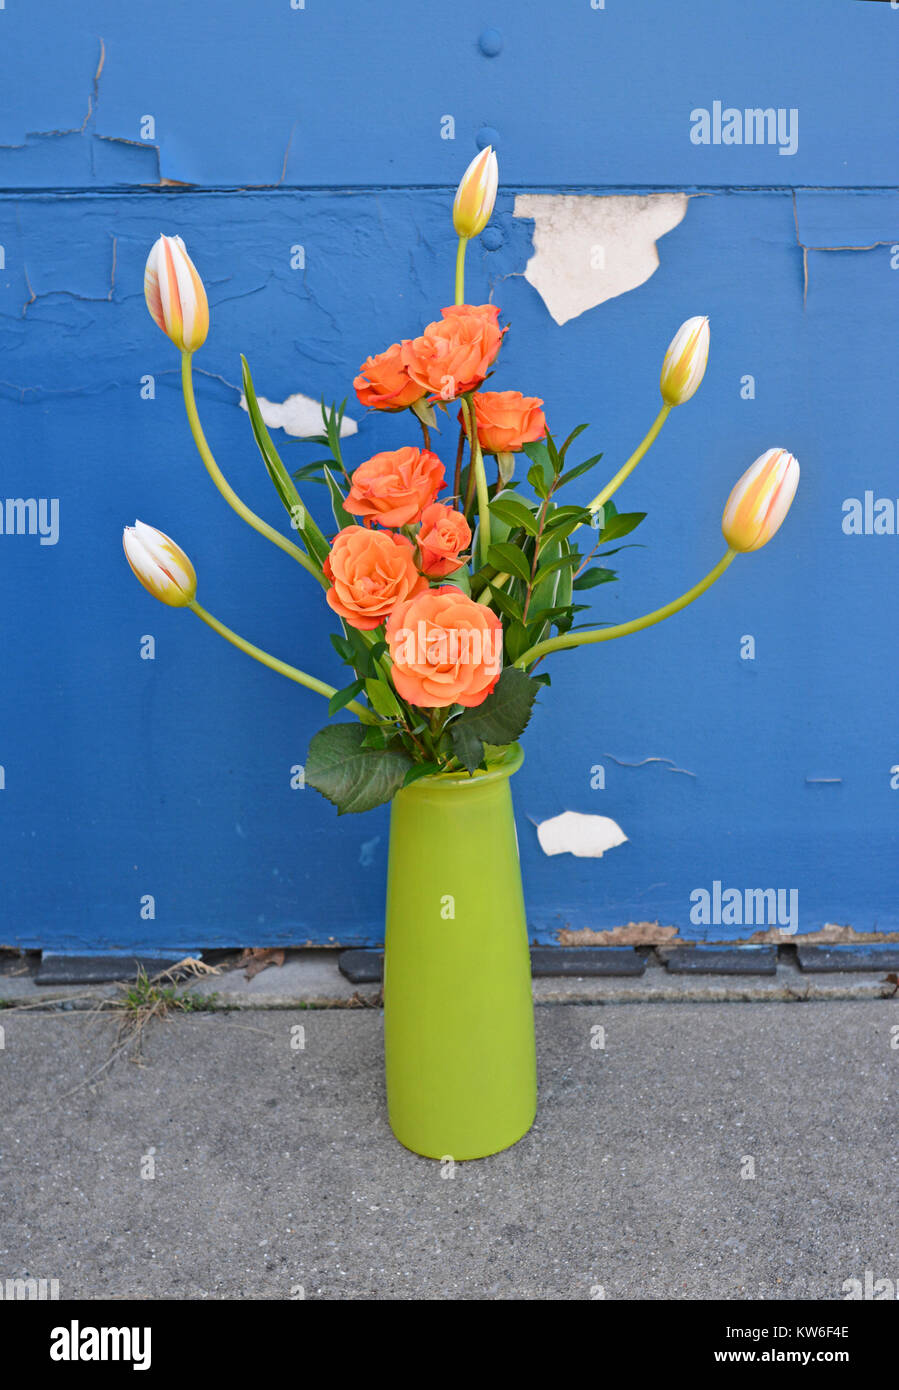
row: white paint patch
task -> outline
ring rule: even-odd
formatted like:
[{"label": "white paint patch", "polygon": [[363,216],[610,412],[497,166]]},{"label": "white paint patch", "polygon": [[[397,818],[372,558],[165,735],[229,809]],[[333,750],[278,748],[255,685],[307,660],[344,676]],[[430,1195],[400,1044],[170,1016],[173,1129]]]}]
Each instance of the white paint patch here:
[{"label": "white paint patch", "polygon": [[[265,424],[270,428],[281,428],[288,435],[296,437],[312,437],[323,433],[323,426],[320,402],[296,392],[280,403],[271,401],[261,396],[256,398]],[[358,423],[345,415],[341,424],[340,437],[354,435],[358,430]],[[247,411],[246,397],[241,393],[240,406]]]},{"label": "white paint patch", "polygon": [[544,853],[549,856],[565,853],[570,853],[577,857],[602,857],[605,852],[626,842],[628,838],[614,820],[608,817],[568,811],[537,825],[538,840]]},{"label": "white paint patch", "polygon": [[641,285],[656,271],[660,261],[655,241],[680,223],[687,212],[687,194],[669,193],[642,196],[620,195],[517,195],[513,215],[535,220],[534,252],[523,274],[540,294],[553,318],[560,325],[594,307]]}]

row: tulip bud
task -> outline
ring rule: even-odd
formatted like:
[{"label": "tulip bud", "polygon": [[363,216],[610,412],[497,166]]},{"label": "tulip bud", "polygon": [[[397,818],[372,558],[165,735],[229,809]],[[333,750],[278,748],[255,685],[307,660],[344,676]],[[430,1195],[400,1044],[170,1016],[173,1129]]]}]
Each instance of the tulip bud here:
[{"label": "tulip bud", "polygon": [[205,342],[209,326],[208,300],[202,281],[186,251],[182,237],[161,235],[152,248],[145,267],[144,288],[146,301],[152,318],[180,350],[193,353]]},{"label": "tulip bud", "polygon": [[723,534],[731,549],[740,552],[757,550],[767,543],[779,529],[792,503],[799,481],[799,463],[789,452],[781,448],[771,448],[756,460],[737,482],[728,499],[722,519]]},{"label": "tulip bud", "polygon": [[137,520],[134,527],[125,527],[123,535],[123,547],[130,567],[142,585],[155,597],[169,606],[188,606],[196,595],[197,581],[195,571],[187,555],[166,534]]},{"label": "tulip bud", "polygon": [[683,323],[668,348],[663,361],[660,384],[662,396],[667,405],[676,406],[684,403],[692,397],[701,383],[706,369],[709,349],[709,321],[707,317],[694,316]]},{"label": "tulip bud", "polygon": [[471,238],[479,234],[487,223],[493,211],[498,185],[498,162],[492,147],[488,145],[468,166],[458,186],[453,208],[453,221],[455,230],[460,237]]}]

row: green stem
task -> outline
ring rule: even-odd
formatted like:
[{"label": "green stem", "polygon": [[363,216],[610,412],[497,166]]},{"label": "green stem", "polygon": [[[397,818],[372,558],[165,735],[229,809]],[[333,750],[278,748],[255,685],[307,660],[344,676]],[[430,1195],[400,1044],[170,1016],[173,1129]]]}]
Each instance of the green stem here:
[{"label": "green stem", "polygon": [[[267,667],[329,699],[336,693],[336,688],[280,660],[249,642],[222,623],[199,604],[196,599],[188,606],[199,618],[226,640]],[[378,722],[372,712],[355,701],[350,701],[343,707],[354,713],[364,723],[370,724]]]},{"label": "green stem", "polygon": [[239,498],[225,478],[217,464],[206,439],[199,419],[193,387],[192,372],[192,354],[185,352],[182,356],[182,384],[187,416],[197,449],[214,483],[227,502],[248,524],[298,561],[326,590],[329,584],[317,566],[303,551],[257,515]]},{"label": "green stem", "polygon": [[605,503],[626,479],[644,456],[654,442],[673,407],[664,402],[663,405],[649,430],[639,445],[611,480],[596,496],[589,504],[589,509],[595,512]]},{"label": "green stem", "polygon": [[471,396],[463,396],[462,407],[465,416],[471,451],[471,467],[474,472],[479,520],[479,550],[481,564],[486,564],[491,537],[491,526],[489,508],[489,494],[483,457],[477,434],[475,408]]},{"label": "green stem", "polygon": [[539,643],[523,653],[514,664],[522,669],[554,651],[615,639],[654,625],[680,611],[702,595],[724,572],[738,553],[729,549],[716,566],[696,585],[678,598],[660,608],[633,620],[604,628],[572,633],[562,634]]},{"label": "green stem", "polygon": [[468,239],[460,236],[456,259],[455,280],[455,304],[464,304],[464,281],[465,261]]}]

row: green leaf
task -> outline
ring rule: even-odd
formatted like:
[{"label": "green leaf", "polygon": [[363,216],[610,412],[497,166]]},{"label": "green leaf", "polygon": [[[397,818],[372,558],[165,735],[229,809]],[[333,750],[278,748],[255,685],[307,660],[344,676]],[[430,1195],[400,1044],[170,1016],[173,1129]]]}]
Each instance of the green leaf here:
[{"label": "green leaf", "polygon": [[538,572],[538,579],[541,579],[565,567],[576,568],[582,558],[578,551],[567,551],[539,565]]},{"label": "green leaf", "polygon": [[275,448],[260,412],[248,364],[245,357],[241,356],[243,389],[255,439],[264,463],[280,499],[312,557],[321,563],[327,556],[329,549],[328,543],[304,505],[289,473]]},{"label": "green leaf", "polygon": [[522,621],[522,607],[518,600],[512,597],[501,588],[499,589],[491,589],[491,601],[502,615],[513,621]]},{"label": "green leaf", "polygon": [[504,650],[509,661],[514,662],[533,644],[528,634],[528,630],[520,621],[512,620],[504,632]]},{"label": "green leaf", "polygon": [[538,521],[532,510],[528,507],[524,501],[513,496],[501,495],[494,499],[490,504],[490,511],[492,516],[496,517],[511,528],[522,528],[532,535],[536,535],[538,528]]},{"label": "green leaf", "polygon": [[601,567],[593,567],[585,571],[573,580],[573,590],[585,590],[616,579],[617,575],[615,571]]},{"label": "green leaf", "polygon": [[507,542],[501,542],[490,546],[487,557],[488,563],[496,566],[498,571],[510,573],[523,580],[526,584],[530,582],[531,574],[530,566],[521,550],[517,547]]},{"label": "green leaf", "polygon": [[364,680],[358,679],[351,684],[336,692],[329,700],[328,709],[329,716],[333,716],[358,694],[363,690]]},{"label": "green leaf", "polygon": [[401,786],[406,787],[423,777],[430,776],[440,772],[440,767],[438,763],[434,762],[419,762],[412,765],[407,772]]},{"label": "green leaf", "polygon": [[383,680],[371,678],[365,681],[366,694],[371,705],[377,714],[383,718],[394,719],[401,717],[402,712],[392,688]]},{"label": "green leaf", "polygon": [[346,638],[338,634],[329,634],[331,642],[342,661],[346,664],[354,665],[354,648],[351,642]]},{"label": "green leaf", "polygon": [[379,750],[386,748],[397,739],[395,729],[381,725],[366,726],[363,741],[363,747]]},{"label": "green leaf", "polygon": [[576,478],[584,474],[595,466],[602,458],[604,454],[600,453],[573,467],[562,474],[559,480],[558,486],[561,487]]},{"label": "green leaf", "polygon": [[635,512],[631,513],[615,513],[612,517],[607,516],[600,534],[600,542],[605,543],[619,538],[629,533],[638,526],[646,516],[646,512]]},{"label": "green leaf", "polygon": [[[451,725],[454,746],[461,761],[471,771],[470,762],[475,752],[471,736],[482,743],[505,745],[516,740],[527,726],[538,689],[537,684],[523,672],[514,667],[506,667],[494,691],[479,706],[468,709]],[[461,752],[456,741],[461,738]]]},{"label": "green leaf", "polygon": [[535,463],[528,471],[527,478],[530,483],[539,497],[544,500],[549,496],[549,486],[545,480],[543,467],[539,464]]},{"label": "green leaf", "polygon": [[341,530],[348,526],[355,524],[356,519],[344,509],[343,503],[345,499],[330,469],[326,466],[324,471],[331,498],[332,510],[338,530]]},{"label": "green leaf", "polygon": [[305,766],[305,781],[337,806],[339,814],[364,811],[389,801],[402,784],[413,761],[405,752],[391,748],[381,751],[366,747],[364,743],[365,727],[356,723],[340,723],[328,726],[316,734],[311,741]]},{"label": "green leaf", "polygon": [[575,439],[589,427],[587,422],[576,427],[569,435],[561,446],[558,452],[560,460],[564,462],[568,449]]},{"label": "green leaf", "polygon": [[439,581],[440,585],[452,585],[458,588],[467,595],[470,595],[471,591],[470,575],[467,567],[464,566],[448,575],[441,577]]},{"label": "green leaf", "polygon": [[484,763],[485,754],[483,742],[474,730],[460,721],[456,721],[450,729],[454,754],[470,774]]}]

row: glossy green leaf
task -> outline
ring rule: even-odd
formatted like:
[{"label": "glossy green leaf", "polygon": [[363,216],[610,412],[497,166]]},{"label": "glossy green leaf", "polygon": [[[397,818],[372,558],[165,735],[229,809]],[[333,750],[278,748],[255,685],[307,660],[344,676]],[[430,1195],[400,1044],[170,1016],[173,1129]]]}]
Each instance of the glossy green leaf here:
[{"label": "glossy green leaf", "polygon": [[339,814],[362,812],[389,801],[402,784],[413,762],[407,752],[392,748],[380,750],[365,746],[365,727],[356,723],[339,723],[328,726],[315,735],[311,741],[305,765],[305,781],[336,805]]}]

